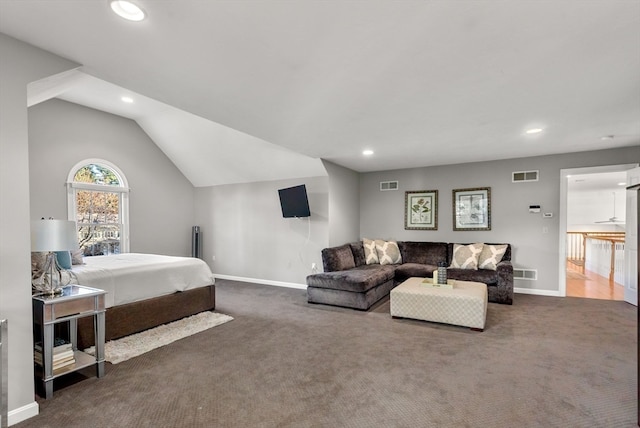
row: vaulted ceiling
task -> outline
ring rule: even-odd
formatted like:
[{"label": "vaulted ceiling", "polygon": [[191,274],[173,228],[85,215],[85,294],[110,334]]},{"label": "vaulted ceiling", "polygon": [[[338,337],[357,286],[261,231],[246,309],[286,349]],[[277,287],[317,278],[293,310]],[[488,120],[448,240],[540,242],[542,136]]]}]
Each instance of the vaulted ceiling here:
[{"label": "vaulted ceiling", "polygon": [[[636,1],[404,1],[303,1],[245,0],[241,1],[133,0],[148,13],[144,22],[126,22],[112,13],[107,1],[48,0],[0,0],[0,32],[77,62],[81,68],[30,88],[32,103],[51,95],[135,119],[196,186],[322,175],[321,158],[360,172],[480,161],[640,145],[640,2]],[[135,103],[123,105],[120,96],[130,95]],[[525,134],[530,127],[543,129],[539,134]],[[363,149],[373,149],[374,155],[362,156]]]}]

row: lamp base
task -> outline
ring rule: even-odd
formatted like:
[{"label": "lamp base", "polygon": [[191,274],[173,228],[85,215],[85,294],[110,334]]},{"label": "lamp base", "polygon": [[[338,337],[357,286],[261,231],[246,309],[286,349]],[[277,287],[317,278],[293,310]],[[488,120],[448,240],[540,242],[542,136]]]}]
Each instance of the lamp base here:
[{"label": "lamp base", "polygon": [[52,252],[47,253],[42,275],[33,279],[32,280],[32,286],[33,294],[45,294],[56,295],[62,293],[62,288],[69,283],[71,278],[69,277],[67,281],[63,281],[63,273],[67,270],[62,269],[57,262],[56,254]]}]

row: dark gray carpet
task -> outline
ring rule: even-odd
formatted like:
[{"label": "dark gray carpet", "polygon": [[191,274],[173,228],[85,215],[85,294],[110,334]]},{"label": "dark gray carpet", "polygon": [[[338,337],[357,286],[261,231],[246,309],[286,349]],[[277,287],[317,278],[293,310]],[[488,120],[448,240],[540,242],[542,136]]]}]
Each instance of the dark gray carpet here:
[{"label": "dark gray carpet", "polygon": [[217,311],[233,316],[235,320],[114,366],[107,365],[107,376],[57,384],[53,399],[40,402],[40,415],[15,426],[20,428],[39,427],[633,427],[637,421],[636,308],[623,302],[517,295],[513,306],[490,304],[485,332],[418,321],[391,319],[388,299],[367,312],[307,304],[305,291],[219,280],[217,284]]}]

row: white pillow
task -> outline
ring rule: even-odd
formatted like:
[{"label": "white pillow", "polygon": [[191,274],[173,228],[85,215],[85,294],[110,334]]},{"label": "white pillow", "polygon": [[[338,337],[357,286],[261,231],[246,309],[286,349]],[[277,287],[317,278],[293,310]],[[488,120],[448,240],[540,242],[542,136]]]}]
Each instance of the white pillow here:
[{"label": "white pillow", "polygon": [[83,260],[83,252],[80,248],[76,250],[72,250],[71,253],[71,257],[72,265],[83,265],[85,264]]},{"label": "white pillow", "polygon": [[478,258],[483,249],[484,243],[476,243],[474,244],[464,245],[458,244],[454,244],[452,259],[450,267],[455,268],[474,270],[478,270]]},{"label": "white pillow", "polygon": [[374,264],[378,264],[379,262],[378,256],[376,248],[376,242],[366,238],[362,238],[365,255],[366,265]]},{"label": "white pillow", "polygon": [[484,244],[483,249],[479,256],[478,263],[478,268],[480,269],[497,270],[497,265],[502,259],[505,253],[507,248],[507,244],[501,245],[492,245]]},{"label": "white pillow", "polygon": [[402,263],[402,258],[396,241],[390,241],[376,240],[375,242],[376,250],[380,265],[394,264]]}]

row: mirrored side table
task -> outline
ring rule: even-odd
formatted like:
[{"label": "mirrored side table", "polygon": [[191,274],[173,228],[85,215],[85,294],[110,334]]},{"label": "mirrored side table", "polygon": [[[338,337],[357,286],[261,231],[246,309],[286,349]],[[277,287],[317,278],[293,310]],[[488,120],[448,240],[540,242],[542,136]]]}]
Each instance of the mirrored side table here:
[{"label": "mirrored side table", "polygon": [[[34,358],[36,379],[40,380],[44,387],[44,398],[49,399],[53,394],[53,380],[58,377],[90,366],[95,365],[97,378],[104,376],[105,304],[105,291],[80,285],[69,285],[63,288],[62,294],[52,295],[47,294],[35,295],[32,298],[34,325]],[[77,319],[89,316],[93,317],[95,337],[95,357],[77,349]],[[64,323],[68,324],[68,337],[61,346],[54,336],[55,326]],[[54,363],[54,353],[59,356],[58,351],[64,351],[64,357]]]}]

